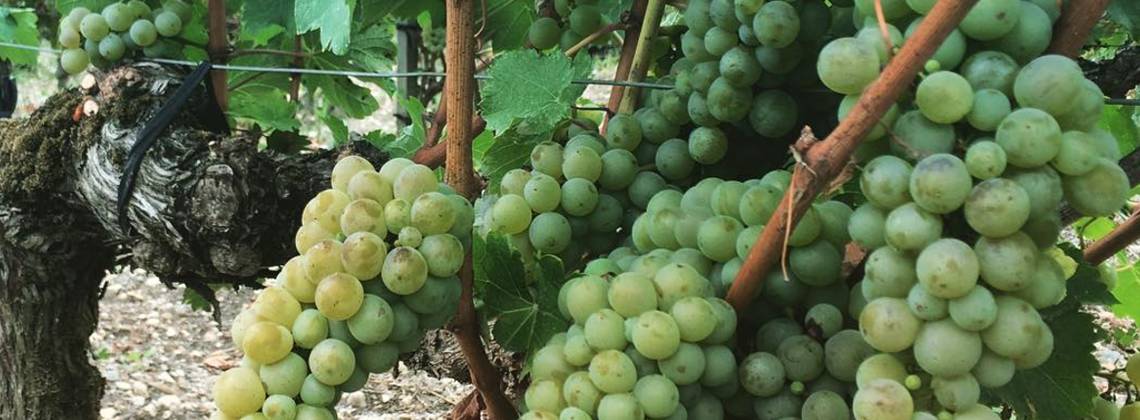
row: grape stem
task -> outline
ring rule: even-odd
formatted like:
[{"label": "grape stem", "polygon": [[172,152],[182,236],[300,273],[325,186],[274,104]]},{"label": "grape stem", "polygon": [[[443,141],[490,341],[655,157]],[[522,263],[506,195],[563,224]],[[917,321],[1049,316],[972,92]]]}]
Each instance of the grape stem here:
[{"label": "grape stem", "polygon": [[[615,71],[614,81],[624,80],[628,77],[636,51],[637,43],[641,29],[638,18],[645,14],[649,0],[635,0],[629,11],[630,27],[625,31],[618,65]],[[600,127],[600,133],[604,134],[610,117],[617,112],[627,88],[622,86],[613,86],[607,105],[608,111]]]},{"label": "grape stem", "polygon": [[[446,40],[445,44],[446,88],[443,101],[449,110],[445,119],[449,133],[449,140],[443,143],[446,152],[444,180],[459,194],[469,199],[479,194],[479,186],[473,170],[472,149],[475,86],[474,2],[467,0],[446,0]],[[517,418],[517,412],[503,391],[501,375],[488,358],[481,336],[480,320],[475,310],[473,296],[473,265],[471,252],[468,248],[460,273],[461,293],[456,316],[451,326],[469,368],[472,383],[478,391],[486,408],[487,415],[493,420],[509,420]]]},{"label": "grape stem", "polygon": [[564,54],[568,57],[572,58],[581,50],[595,41],[599,38],[618,30],[627,28],[630,26],[625,22],[619,22],[606,25],[584,38],[576,44],[566,50]]},{"label": "grape stem", "polygon": [[1076,59],[1092,29],[1103,15],[1110,0],[1070,0],[1064,4],[1063,11],[1054,29],[1054,36],[1048,49],[1050,53],[1063,55]]},{"label": "grape stem", "polygon": [[740,313],[747,308],[762,284],[765,275],[777,262],[784,249],[781,240],[807,210],[816,196],[847,166],[857,146],[910,83],[941,43],[958,24],[977,0],[939,1],[920,25],[912,38],[889,63],[882,73],[867,89],[849,115],[824,140],[809,144],[801,150],[802,162],[813,171],[795,170],[791,185],[768,222],[769,229],[764,229],[743,264],[728,293],[726,300]]},{"label": "grape stem", "polygon": [[879,30],[885,46],[886,48],[888,60],[889,60],[893,53],[895,47],[891,38],[882,4],[882,0],[874,0],[874,8]]},{"label": "grape stem", "polygon": [[[637,39],[635,52],[627,80],[631,82],[639,82],[643,80],[648,70],[652,56],[651,49],[652,39],[655,35],[663,14],[665,3],[661,0],[649,0]],[[618,112],[630,113],[634,111],[638,100],[637,89],[629,86],[618,108]]]},{"label": "grape stem", "polygon": [[1127,220],[1116,227],[1104,237],[1094,242],[1084,249],[1084,259],[1094,265],[1099,265],[1140,238],[1140,212],[1134,212]]}]

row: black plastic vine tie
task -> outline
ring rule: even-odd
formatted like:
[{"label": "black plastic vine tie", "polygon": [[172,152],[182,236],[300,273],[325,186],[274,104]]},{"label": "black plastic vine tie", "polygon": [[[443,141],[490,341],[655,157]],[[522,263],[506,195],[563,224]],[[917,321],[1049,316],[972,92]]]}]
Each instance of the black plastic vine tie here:
[{"label": "black plastic vine tie", "polygon": [[186,105],[196,88],[202,83],[212,66],[209,62],[203,62],[185,78],[169,100],[163,105],[156,115],[147,122],[139,133],[135,143],[131,148],[117,191],[117,217],[119,226],[123,235],[127,235],[129,231],[129,222],[127,212],[130,200],[142,162],[147,152],[155,143],[161,134],[170,124]]}]

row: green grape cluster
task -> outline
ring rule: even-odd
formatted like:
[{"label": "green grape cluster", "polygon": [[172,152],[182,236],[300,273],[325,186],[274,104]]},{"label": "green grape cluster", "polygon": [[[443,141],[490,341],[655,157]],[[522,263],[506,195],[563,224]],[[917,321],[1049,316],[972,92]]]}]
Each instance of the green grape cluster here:
[{"label": "green grape cluster", "polygon": [[[717,291],[722,294],[730,287],[744,260],[782,199],[791,179],[791,172],[777,169],[758,179],[740,181],[705,178],[683,193],[670,189],[659,192],[652,198],[646,211],[635,219],[630,230],[630,245],[640,253],[663,249],[691,254],[700,261],[701,272],[709,277]],[[839,201],[822,201],[811,206],[788,238],[788,273],[794,278],[781,284],[816,287],[847,288],[839,282],[842,260],[842,250],[848,240],[846,227],[852,215],[852,209]],[[791,306],[799,299],[777,294],[771,304]]]},{"label": "green grape cluster", "polygon": [[619,233],[622,228],[628,229],[633,217],[647,206],[652,196],[667,187],[666,180],[655,171],[643,170],[637,156],[629,148],[641,140],[640,125],[626,114],[612,118],[606,138],[598,135],[595,129],[572,125],[568,133],[571,138],[564,144],[552,141],[541,142],[531,150],[529,169],[515,169],[506,173],[500,183],[500,195],[487,213],[484,225],[490,229],[511,236],[515,245],[529,258],[536,252],[559,255],[568,267],[580,265],[585,254],[604,254],[617,246]]},{"label": "green grape cluster", "polygon": [[334,408],[342,393],[362,389],[370,374],[391,370],[400,354],[416,351],[425,331],[444,326],[457,309],[461,284],[456,276],[463,263],[474,217],[471,205],[437,180],[433,170],[401,158],[389,160],[378,171],[365,159],[351,155],[338,161],[331,174],[331,189],[320,192],[304,208],[301,227],[295,235],[295,246],[299,254],[284,265],[274,282],[260,292],[250,307],[237,314],[230,331],[235,345],[245,354],[240,366],[221,373],[214,386],[215,418],[250,419],[334,419]]},{"label": "green grape cluster", "polygon": [[606,24],[599,0],[554,0],[555,17],[539,17],[532,22],[527,33],[527,40],[532,47],[541,50],[545,50],[556,47],[562,50],[567,50],[601,28]]},{"label": "green grape cluster", "polygon": [[649,92],[635,116],[642,126],[651,148],[675,137],[686,143],[692,160],[703,165],[718,164],[729,151],[729,136],[760,143],[785,141],[794,136],[807,111],[797,99],[804,91],[819,90],[820,82],[814,76],[815,52],[825,37],[845,35],[848,29],[832,25],[834,11],[823,1],[694,0],[690,2],[684,13],[687,30],[678,38],[683,57],[671,64],[670,74],[657,82],[674,84],[673,90]]},{"label": "green grape cluster", "polygon": [[[1066,280],[1073,274],[1059,263],[1054,245],[1063,226],[1059,212],[1063,202],[1084,215],[1101,216],[1113,214],[1125,204],[1130,184],[1116,162],[1121,155],[1112,136],[1097,127],[1104,101],[1102,93],[1070,58],[1043,54],[1051,38],[1056,2],[980,1],[934,54],[912,95],[894,106],[868,138],[861,156],[866,161],[858,184],[866,202],[855,209],[847,229],[853,242],[870,251],[859,290],[865,303],[856,314],[865,342],[883,354],[863,362],[868,370],[882,371],[874,381],[860,381],[852,405],[856,419],[910,419],[917,409],[930,408],[964,420],[998,418],[978,400],[983,389],[1005,386],[1017,370],[1034,368],[1048,361],[1054,348],[1053,332],[1037,311],[1059,304],[1066,296]],[[847,95],[838,112],[841,119],[890,58],[880,35],[834,39],[821,50],[817,68],[821,81],[833,91]],[[882,2],[891,23],[909,26],[904,35],[892,25],[889,32],[898,36],[896,47],[912,34],[933,1]],[[874,2],[855,1],[857,10],[872,16]]]},{"label": "green grape cluster", "polygon": [[173,40],[181,34],[184,26],[193,16],[193,7],[181,0],[167,0],[159,7],[154,9],[144,0],[131,0],[114,2],[104,7],[102,11],[95,13],[84,7],[73,8],[59,23],[57,43],[64,49],[60,57],[60,67],[68,74],[77,74],[86,70],[90,64],[104,69],[140,50],[145,57],[174,57],[181,54],[181,44]]},{"label": "green grape cluster", "polygon": [[737,323],[735,312],[724,300],[714,297],[713,285],[691,265],[671,259],[672,251],[658,250],[636,257],[629,270],[623,270],[608,257],[591,261],[582,275],[565,283],[559,293],[559,309],[565,318],[574,322],[566,332],[555,335],[534,355],[530,371],[531,382],[525,394],[522,419],[643,419],[648,418],[691,419],[716,419],[725,416],[722,400],[738,393],[737,362],[731,346]]}]

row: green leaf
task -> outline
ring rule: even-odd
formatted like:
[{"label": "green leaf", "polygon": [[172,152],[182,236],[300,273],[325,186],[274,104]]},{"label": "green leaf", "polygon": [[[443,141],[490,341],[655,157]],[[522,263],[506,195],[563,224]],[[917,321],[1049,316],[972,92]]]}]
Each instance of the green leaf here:
[{"label": "green leaf", "polygon": [[1112,0],[1107,9],[1107,18],[1119,24],[1131,32],[1133,39],[1140,39],[1140,2],[1133,0]]},{"label": "green leaf", "polygon": [[401,129],[397,135],[388,134],[376,131],[370,133],[365,137],[371,144],[383,151],[391,158],[399,157],[410,158],[422,147],[426,134],[426,130],[423,119],[424,107],[420,101],[415,98],[397,97],[398,106],[406,110],[411,120],[411,124]]},{"label": "green leaf", "polygon": [[[500,180],[509,170],[521,167],[529,162],[531,152],[535,145],[552,137],[552,130],[533,134],[520,134],[516,129],[510,129],[493,139],[480,159],[476,160],[478,172],[488,179],[487,188],[493,192],[498,192]],[[483,133],[490,133],[489,129]]]},{"label": "green leaf", "polygon": [[391,143],[395,140],[395,135],[390,133],[383,132],[382,130],[375,130],[364,135],[365,140],[378,149],[383,150],[385,146]]},{"label": "green leaf", "polygon": [[[37,16],[33,11],[13,11],[6,7],[0,7],[0,41],[30,46],[37,46],[39,42],[39,34],[36,26]],[[5,59],[20,65],[33,65],[37,63],[38,51],[18,49],[8,47],[0,47],[0,59]]]},{"label": "green leaf", "polygon": [[266,46],[272,39],[281,34],[286,32],[284,27],[276,25],[266,25],[257,30],[245,29],[244,27],[239,36],[239,41],[246,41],[250,42],[252,47]]},{"label": "green leaf", "polygon": [[1134,265],[1120,269],[1116,272],[1117,276],[1117,283],[1113,291],[1114,296],[1121,302],[1112,306],[1113,312],[1118,315],[1128,317],[1134,320],[1140,320],[1140,273]]},{"label": "green leaf", "polygon": [[240,22],[244,37],[246,32],[255,33],[263,32],[268,28],[276,27],[293,34],[295,30],[294,12],[295,6],[294,0],[246,0],[243,6]]},{"label": "green leaf", "polygon": [[485,157],[487,151],[494,142],[495,138],[493,134],[490,130],[484,130],[472,140],[472,159],[476,166],[476,170],[481,172],[479,166]]},{"label": "green leaf", "polygon": [[348,52],[353,12],[357,0],[296,0],[294,8],[294,18],[297,34],[303,34],[313,30],[319,30],[322,48],[331,51],[336,54],[342,55]]},{"label": "green leaf", "polygon": [[1119,303],[1117,299],[1104,283],[1100,282],[1100,275],[1097,268],[1084,259],[1082,251],[1071,243],[1063,243],[1058,246],[1064,251],[1064,253],[1078,263],[1077,268],[1072,277],[1067,280],[1067,296],[1075,300],[1069,304],[1083,305],[1087,304],[1110,305]]},{"label": "green leaf", "polygon": [[1109,233],[1116,227],[1116,223],[1111,218],[1103,217],[1090,218],[1086,217],[1080,219],[1073,225],[1076,231],[1080,234],[1082,238],[1091,241],[1095,241],[1101,239]]},{"label": "green leaf", "polygon": [[60,13],[62,15],[66,15],[72,9],[79,7],[85,7],[92,11],[100,11],[107,5],[118,0],[55,0],[56,8]]},{"label": "green leaf", "polygon": [[296,117],[298,110],[297,104],[287,100],[284,91],[264,89],[251,89],[247,90],[243,88],[236,91],[231,95],[229,112],[233,117],[249,120],[267,132],[278,131],[294,131],[301,127]]},{"label": "green leaf", "polygon": [[487,0],[485,4],[486,10],[486,23],[482,22],[482,12],[479,11],[476,27],[484,27],[485,38],[490,38],[496,50],[504,50],[515,49],[523,46],[528,30],[535,17],[534,0]]},{"label": "green leaf", "polygon": [[354,84],[350,78],[318,75],[305,75],[302,80],[312,88],[320,89],[328,103],[339,108],[350,118],[362,118],[370,115],[378,109],[379,105],[369,89]]},{"label": "green leaf", "polygon": [[573,79],[588,76],[590,69],[590,63],[586,55],[580,55],[572,61],[561,53],[542,54],[527,50],[517,50],[498,56],[487,72],[491,79],[486,81],[481,88],[482,100],[480,106],[488,128],[500,134],[516,124],[523,133],[535,133],[549,131],[562,121],[570,117],[572,106],[584,89],[581,85],[571,84]]},{"label": "green leaf", "polygon": [[193,310],[202,311],[207,311],[211,310],[211,303],[204,297],[192,288],[187,287],[183,289],[183,302],[190,306]]},{"label": "green leaf", "polygon": [[1079,310],[1079,305],[1073,305],[1069,310],[1045,316],[1046,322],[1055,334],[1054,351],[1049,360],[1037,368],[1018,371],[1010,383],[1000,388],[990,391],[991,395],[1012,406],[1019,419],[1052,420],[1067,420],[1087,418],[1092,410],[1092,400],[1098,393],[1091,379],[1100,366],[1093,354],[1095,342],[1100,338],[1094,325],[1092,316]]},{"label": "green leaf", "polygon": [[1140,129],[1137,124],[1133,119],[1136,108],[1117,105],[1105,105],[1099,124],[1101,128],[1109,132],[1116,138],[1122,154],[1125,155],[1134,150],[1140,145]]},{"label": "green leaf", "polygon": [[349,140],[349,131],[342,119],[327,112],[322,112],[319,117],[331,131],[333,139],[333,145],[336,146],[347,144]]},{"label": "green leaf", "polygon": [[491,233],[484,237],[476,234],[473,240],[472,254],[475,270],[475,295],[482,299],[486,316],[497,318],[492,329],[492,335],[495,341],[511,351],[532,352],[544,345],[550,337],[565,330],[569,323],[560,316],[557,307],[557,296],[564,277],[561,261],[555,257],[546,255],[538,259],[533,281],[533,290],[528,285],[527,271],[524,266],[521,254],[511,246],[507,237],[497,233]]}]

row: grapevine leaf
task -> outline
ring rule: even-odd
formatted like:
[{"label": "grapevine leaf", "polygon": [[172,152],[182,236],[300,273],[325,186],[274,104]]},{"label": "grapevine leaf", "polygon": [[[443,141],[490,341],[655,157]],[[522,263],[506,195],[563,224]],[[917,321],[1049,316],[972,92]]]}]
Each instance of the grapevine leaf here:
[{"label": "grapevine leaf", "polygon": [[1075,273],[1067,282],[1067,294],[1079,304],[1090,304],[1111,305],[1119,303],[1119,301],[1100,279],[1100,275],[1097,267],[1092,265],[1084,259],[1082,251],[1070,243],[1064,243],[1059,246],[1068,256],[1078,263]]},{"label": "grapevine leaf", "polygon": [[79,7],[85,7],[92,11],[100,11],[107,5],[117,1],[115,0],[55,0],[56,8],[60,13],[61,15],[65,15],[73,9]]},{"label": "grapevine leaf", "polygon": [[191,307],[191,309],[198,311],[207,311],[211,309],[212,305],[210,301],[192,288],[187,287],[183,289],[183,302]]},{"label": "grapevine leaf", "polygon": [[280,28],[278,34],[282,30],[292,33],[294,29],[294,0],[246,0],[243,5],[240,23],[242,28],[243,36],[247,33],[261,33],[263,37],[266,29]]},{"label": "grapevine leaf", "polygon": [[495,141],[495,136],[490,130],[484,130],[472,140],[472,159],[476,166],[476,170],[481,172],[479,166],[485,157],[488,150]]},{"label": "grapevine leaf", "polygon": [[206,45],[208,41],[208,30],[206,26],[208,11],[204,2],[191,2],[193,15],[189,22],[184,23],[183,29],[179,36],[183,39],[187,41],[182,50],[184,59],[192,61],[206,60],[207,56],[206,51],[196,45]]},{"label": "grapevine leaf", "polygon": [[544,55],[528,50],[516,50],[497,57],[488,70],[489,80],[484,83],[481,90],[482,98],[481,104],[482,114],[489,128],[500,134],[517,124],[521,132],[532,133],[549,131],[571,114],[571,107],[583,91],[583,86],[572,84],[573,79],[588,76],[590,68],[589,59],[583,54],[572,60],[558,53]]},{"label": "grapevine leaf", "polygon": [[239,40],[243,41],[247,41],[251,43],[253,47],[266,46],[272,39],[281,34],[286,32],[285,28],[277,25],[267,25],[255,30],[247,29],[243,29],[239,36]]},{"label": "grapevine leaf", "polygon": [[292,131],[300,128],[300,122],[296,119],[297,105],[287,100],[284,95],[284,91],[276,90],[236,90],[230,97],[230,114],[236,118],[251,120],[255,124],[259,126],[265,131]]},{"label": "grapevine leaf", "polygon": [[[37,15],[31,11],[22,11],[12,12],[8,7],[0,7],[0,41],[31,46],[36,46],[40,40],[36,25],[37,21]],[[7,47],[0,47],[0,59],[5,59],[15,64],[28,65],[33,65],[37,63],[38,52],[29,50],[18,49]]]},{"label": "grapevine leaf", "polygon": [[521,254],[512,247],[505,236],[493,232],[484,237],[480,235],[475,236],[472,250],[475,279],[476,296],[481,298],[488,315],[497,318],[492,329],[492,337],[510,351],[532,352],[544,345],[549,338],[567,327],[567,321],[560,316],[557,307],[557,297],[564,275],[561,261],[551,255],[538,258],[533,276],[534,289],[528,286],[528,276]]},{"label": "grapevine leaf", "polygon": [[1121,316],[1126,316],[1136,320],[1140,320],[1140,273],[1135,266],[1131,266],[1117,271],[1117,284],[1112,293],[1120,300],[1120,303],[1112,307],[1114,313]]},{"label": "grapevine leaf", "polygon": [[379,108],[378,102],[372,95],[371,91],[364,87],[355,85],[350,78],[316,75],[309,75],[302,79],[323,92],[325,100],[344,111],[349,118],[362,118],[372,114]]},{"label": "grapevine leaf", "polygon": [[[348,54],[340,55],[329,53],[314,54],[310,59],[315,68],[336,70],[371,71],[389,71],[394,68],[394,58],[397,48],[393,43],[394,35],[394,26],[389,24],[378,24],[370,26],[354,35],[348,47]],[[391,79],[383,78],[360,79],[366,82],[372,83],[389,92],[394,91],[394,83]]]},{"label": "grapevine leaf", "polygon": [[1117,140],[1121,153],[1126,154],[1136,149],[1140,142],[1140,129],[1133,120],[1134,112],[1135,108],[1116,105],[1106,105],[1104,109],[1099,123],[1100,127],[1112,134]]},{"label": "grapevine leaf", "polygon": [[517,129],[511,129],[494,137],[480,159],[476,161],[478,172],[488,179],[488,188],[493,192],[497,192],[501,178],[510,170],[521,167],[529,162],[530,154],[535,145],[552,137],[552,130],[533,134],[520,134]]},{"label": "grapevine leaf", "polygon": [[496,49],[501,50],[515,49],[521,47],[535,15],[534,0],[487,0],[485,4],[486,10],[486,22],[482,22],[481,17],[475,24],[484,28]]},{"label": "grapevine leaf", "polygon": [[294,19],[297,34],[303,34],[313,30],[320,30],[320,41],[323,49],[329,50],[338,55],[342,55],[348,52],[353,11],[357,0],[296,0],[294,8]]},{"label": "grapevine leaf", "polygon": [[[1069,309],[1055,313],[1043,314],[1048,325],[1056,335],[1054,342],[1055,348],[1049,360],[1037,368],[1018,371],[1010,383],[1000,388],[990,391],[991,395],[1012,406],[1019,419],[1052,420],[1067,420],[1085,418],[1089,416],[1093,408],[1092,401],[1098,394],[1091,378],[1099,368],[1099,364],[1093,355],[1094,344],[1100,337],[1094,326],[1092,316],[1079,310],[1079,304],[1062,306]],[[1076,300],[1069,296],[1066,301]]]},{"label": "grapevine leaf", "polygon": [[415,98],[397,97],[398,105],[406,111],[411,120],[411,124],[403,128],[395,135],[375,131],[366,135],[366,139],[374,146],[383,151],[391,158],[401,157],[410,158],[423,146],[426,135],[426,131],[423,119],[424,107],[420,101]]},{"label": "grapevine leaf", "polygon": [[443,1],[425,1],[403,0],[395,0],[390,2],[392,3],[391,12],[392,16],[400,17],[413,21],[419,16],[425,13],[431,16],[433,24],[443,24],[443,16],[447,15],[447,10],[443,5]]},{"label": "grapevine leaf", "polygon": [[330,130],[332,134],[334,147],[347,144],[349,140],[349,131],[342,119],[327,112],[321,112],[319,117],[326,125]]},{"label": "grapevine leaf", "polygon": [[1122,26],[1129,31],[1134,39],[1140,39],[1140,2],[1128,0],[1113,0],[1107,8],[1107,17]]}]

